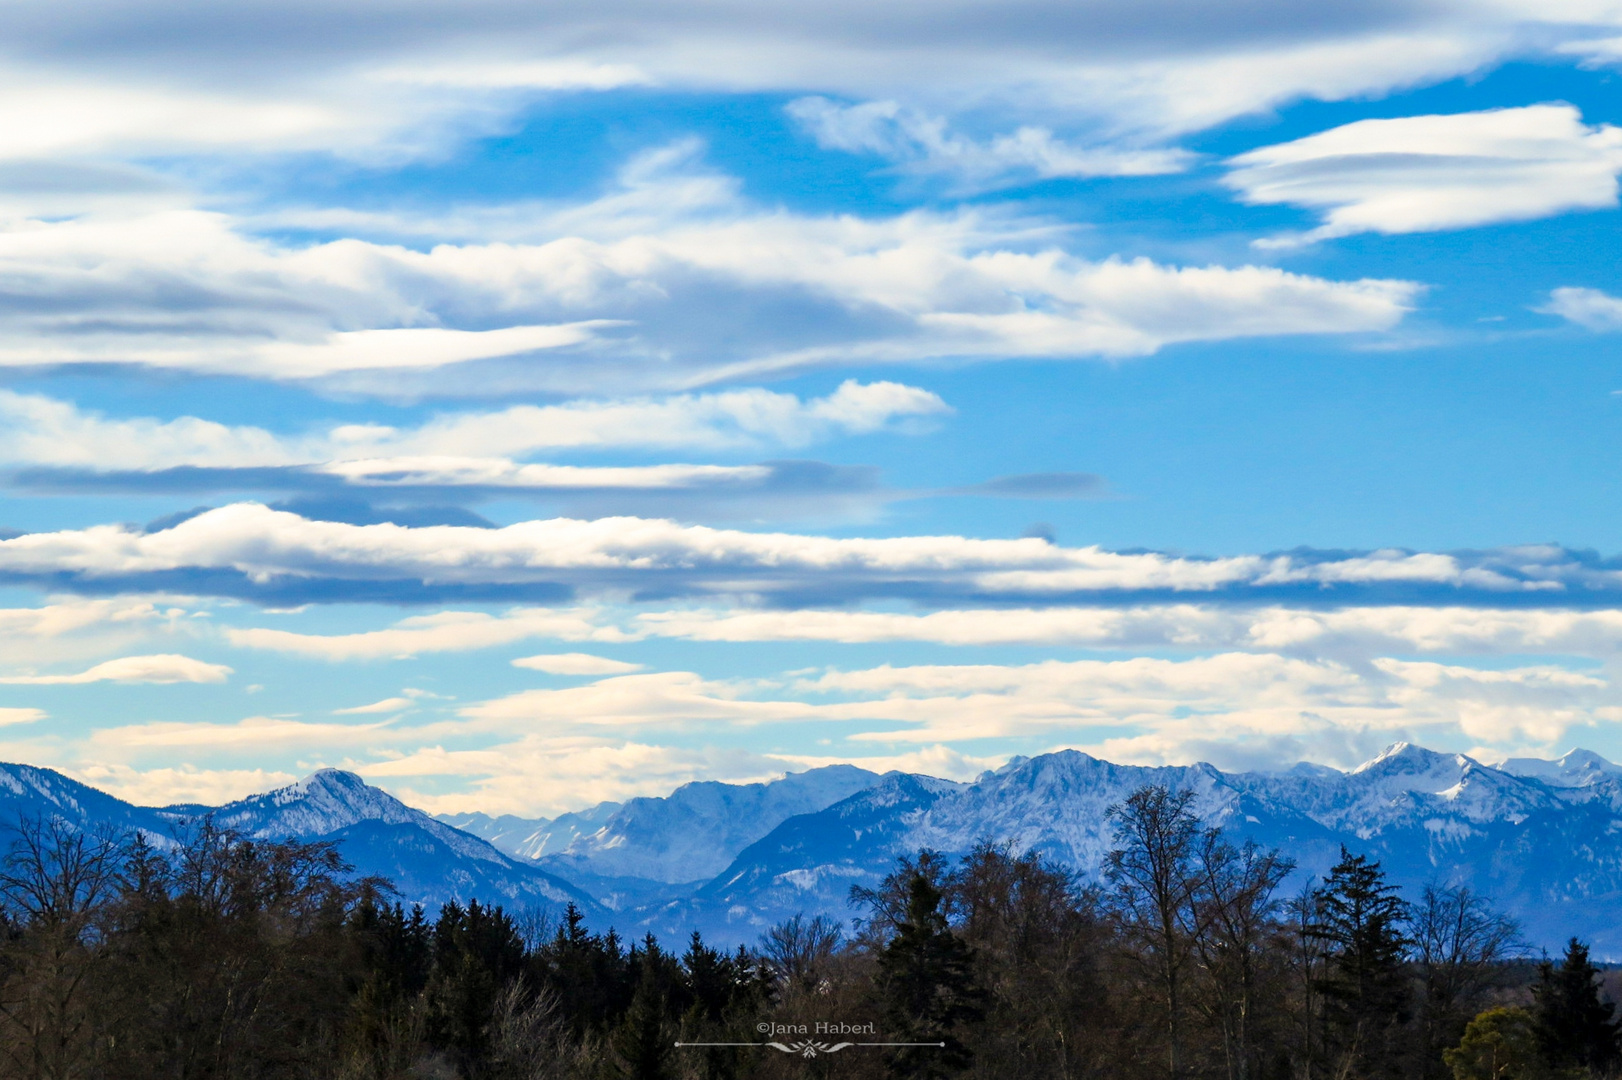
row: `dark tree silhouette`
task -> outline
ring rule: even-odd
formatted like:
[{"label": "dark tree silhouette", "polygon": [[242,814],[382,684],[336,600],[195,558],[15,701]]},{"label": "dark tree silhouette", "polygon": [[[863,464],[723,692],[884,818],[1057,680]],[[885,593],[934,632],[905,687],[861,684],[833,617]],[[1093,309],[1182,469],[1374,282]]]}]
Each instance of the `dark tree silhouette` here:
[{"label": "dark tree silhouette", "polygon": [[1193,862],[1201,824],[1190,808],[1195,796],[1191,790],[1172,791],[1163,786],[1148,786],[1135,791],[1125,802],[1108,809],[1116,846],[1107,856],[1104,872],[1115,888],[1114,898],[1124,931],[1148,967],[1153,985],[1157,988],[1164,1032],[1167,1072],[1174,1079],[1183,1073],[1183,1023],[1186,971],[1199,931],[1193,899],[1201,884]]},{"label": "dark tree silhouette", "polygon": [[898,1049],[891,1058],[892,1075],[913,1078],[932,1078],[952,1075],[967,1067],[973,1055],[960,1037],[962,1026],[983,1017],[983,992],[976,981],[970,947],[953,933],[941,909],[942,894],[924,873],[914,873],[909,883],[908,902],[895,936],[878,957],[877,989],[884,1004],[887,1040],[901,1042],[944,1043],[944,1047],[915,1047]]},{"label": "dark tree silhouette", "polygon": [[1587,1069],[1598,1075],[1607,1075],[1622,1064],[1622,1038],[1613,1003],[1601,1001],[1598,985],[1599,971],[1591,964],[1588,947],[1573,936],[1558,967],[1546,960],[1539,965],[1539,980],[1533,990],[1535,1027],[1541,1052],[1548,1063],[1553,1067]]},{"label": "dark tree silhouette", "polygon": [[1338,1039],[1333,1047],[1342,1066],[1373,1074],[1390,1073],[1398,1067],[1399,1053],[1392,1031],[1408,1017],[1408,995],[1403,965],[1410,941],[1404,930],[1408,909],[1395,887],[1387,882],[1379,863],[1341,848],[1341,858],[1317,896],[1319,921],[1308,931],[1327,944],[1328,971],[1318,986],[1326,1001],[1329,1028]]}]

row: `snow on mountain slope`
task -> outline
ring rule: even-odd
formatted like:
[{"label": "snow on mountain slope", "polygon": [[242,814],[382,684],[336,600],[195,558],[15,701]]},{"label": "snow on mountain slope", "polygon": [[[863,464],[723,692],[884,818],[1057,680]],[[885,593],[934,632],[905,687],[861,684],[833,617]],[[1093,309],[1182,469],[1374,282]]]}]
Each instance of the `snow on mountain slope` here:
[{"label": "snow on mountain slope", "polygon": [[1534,778],[1554,787],[1569,788],[1588,787],[1605,780],[1622,778],[1622,766],[1616,765],[1590,751],[1576,749],[1553,761],[1533,758],[1511,758],[1502,763],[1498,768],[1513,775]]},{"label": "snow on mountain slope", "polygon": [[338,841],[344,857],[361,873],[389,877],[404,900],[432,907],[454,898],[464,901],[473,898],[516,906],[559,907],[572,901],[590,912],[598,908],[587,894],[528,862],[512,858],[481,839],[447,825],[369,785],[354,774],[326,768],[290,786],[223,805],[212,812],[216,824],[251,837]]},{"label": "snow on mountain slope", "polygon": [[[1577,750],[1552,763],[1520,758],[1497,767],[1400,743],[1350,773],[1306,764],[1282,772],[1225,774],[1208,765],[1156,768],[1115,765],[1072,750],[1014,761],[967,784],[894,772],[880,778],[848,765],[810,771],[765,785],[689,784],[664,799],[638,799],[544,822],[487,818],[467,820],[512,842],[529,825],[571,837],[563,852],[532,861],[510,857],[481,839],[417,811],[347,773],[325,769],[300,783],[212,810],[218,823],[254,836],[334,840],[361,872],[389,876],[407,900],[429,904],[475,896],[514,906],[579,904],[596,925],[683,937],[695,927],[720,943],[752,941],[767,927],[800,911],[849,918],[849,887],[877,883],[901,855],[929,847],[956,858],[982,840],[1032,849],[1094,879],[1112,842],[1106,810],[1147,783],[1194,790],[1196,812],[1234,838],[1278,848],[1299,863],[1294,888],[1327,872],[1344,847],[1376,858],[1411,897],[1426,883],[1465,884],[1519,918],[1532,945],[1555,948],[1571,933],[1591,941],[1600,957],[1622,957],[1622,767]],[[137,808],[46,769],[0,765],[0,819],[54,813],[80,825],[167,832],[178,819],[210,811],[204,807]]]},{"label": "snow on mountain slope", "polygon": [[696,927],[708,938],[727,943],[752,942],[766,928],[798,912],[826,912],[841,920],[849,915],[846,900],[852,885],[873,886],[889,871],[896,854],[910,850],[911,827],[928,808],[967,786],[926,776],[890,772],[867,788],[819,811],[787,818],[763,838],[745,848],[727,868],[686,899],[668,901],[632,912],[658,934],[685,934]]},{"label": "snow on mountain slope", "polygon": [[687,783],[665,798],[636,798],[615,809],[597,829],[577,836],[556,854],[540,856],[540,865],[561,875],[588,874],[606,878],[640,878],[663,883],[701,882],[721,872],[743,849],[792,816],[815,812],[873,785],[879,775],[845,764],[789,774],[774,782],[738,785],[713,782]]},{"label": "snow on mountain slope", "polygon": [[1234,839],[1278,848],[1299,865],[1291,890],[1326,874],[1344,847],[1382,860],[1391,878],[1414,897],[1426,883],[1465,884],[1521,918],[1532,943],[1555,947],[1571,932],[1592,940],[1602,955],[1622,955],[1622,816],[1600,799],[1574,804],[1543,783],[1457,756],[1399,743],[1352,772],[1305,766],[1278,773],[1224,774],[1208,765],[1152,768],[1114,765],[1071,750],[1017,761],[964,786],[893,774],[876,786],[819,812],[786,819],[688,900],[652,905],[637,912],[657,933],[691,925],[720,940],[747,940],[750,933],[800,912],[851,917],[845,898],[852,884],[872,885],[904,854],[926,847],[959,857],[982,840],[1033,849],[1096,881],[1112,839],[1106,810],[1148,783],[1194,790],[1196,813]]},{"label": "snow on mountain slope", "polygon": [[1499,821],[1517,822],[1560,801],[1545,786],[1480,763],[1462,754],[1442,754],[1406,743],[1397,743],[1349,773],[1326,770],[1236,774],[1227,778],[1236,787],[1298,811],[1329,828],[1349,833],[1366,840],[1392,828],[1427,828],[1456,836],[1468,834],[1475,825]]},{"label": "snow on mountain slope", "polygon": [[481,837],[503,851],[520,858],[535,859],[562,851],[578,839],[600,830],[623,804],[616,802],[605,802],[583,811],[566,813],[552,819],[530,819],[509,815],[492,818],[479,812],[437,815],[440,820],[454,827]]},{"label": "snow on mountain slope", "polygon": [[1035,850],[1048,857],[1075,866],[1097,865],[1111,846],[1106,811],[1144,785],[1157,784],[1176,790],[1188,788],[1196,792],[1194,811],[1213,824],[1223,823],[1234,814],[1239,796],[1210,765],[1159,768],[1115,765],[1076,751],[1061,751],[1021,762],[981,777],[976,783],[933,805],[911,832],[915,845],[963,852],[979,841],[1012,842],[1021,850]]},{"label": "snow on mountain slope", "polygon": [[344,771],[323,770],[287,787],[218,807],[179,805],[160,808],[137,807],[44,768],[0,764],[0,830],[23,817],[56,816],[78,827],[121,833],[142,831],[164,846],[191,820],[209,814],[217,825],[259,839],[333,840],[358,874],[384,876],[394,882],[401,900],[434,909],[448,899],[478,898],[518,908],[537,907],[554,910],[571,901],[596,917],[603,913],[588,895],[530,863],[508,857],[481,840],[436,821]]},{"label": "snow on mountain slope", "polygon": [[120,831],[143,830],[160,843],[168,839],[171,823],[160,811],[132,805],[49,769],[19,764],[0,764],[0,826],[11,827],[21,818],[59,817],[81,828],[103,827]]}]

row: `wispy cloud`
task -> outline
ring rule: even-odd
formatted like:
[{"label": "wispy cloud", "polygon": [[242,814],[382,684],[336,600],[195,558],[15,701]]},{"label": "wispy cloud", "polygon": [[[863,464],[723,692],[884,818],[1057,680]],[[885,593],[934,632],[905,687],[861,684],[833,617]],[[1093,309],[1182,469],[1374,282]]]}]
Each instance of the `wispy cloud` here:
[{"label": "wispy cloud", "polygon": [[644,665],[582,653],[565,653],[561,654],[544,654],[515,659],[511,662],[513,666],[552,674],[590,676],[628,673],[640,670]]},{"label": "wispy cloud", "polygon": [[471,611],[447,611],[404,619],[391,628],[340,635],[307,634],[264,628],[230,628],[225,631],[228,640],[237,647],[271,650],[313,658],[340,661],[409,657],[423,653],[474,651],[541,636],[570,641],[624,641],[630,636],[615,626],[600,623],[592,609],[517,608],[500,615]]},{"label": "wispy cloud", "polygon": [[0,676],[0,684],[33,685],[75,685],[100,682],[141,683],[223,683],[233,671],[229,666],[201,661],[177,654],[124,657],[103,662],[81,672],[70,674]]},{"label": "wispy cloud", "polygon": [[407,697],[391,697],[365,705],[332,710],[334,715],[363,715],[389,713],[396,713],[411,707],[413,703],[412,699]]},{"label": "wispy cloud", "polygon": [[1563,212],[1615,207],[1618,200],[1617,174],[1622,171],[1622,129],[1607,125],[1587,126],[1574,106],[1554,104],[1457,114],[1362,120],[1291,142],[1261,148],[1235,157],[1225,182],[1248,203],[1293,205],[1322,212],[1323,225],[1300,236],[1268,242],[1288,244],[1369,232],[1392,234],[1434,231],[1545,217]]},{"label": "wispy cloud", "polygon": [[947,120],[886,100],[849,105],[814,96],[793,100],[786,109],[824,148],[877,155],[895,163],[900,172],[944,175],[961,191],[983,190],[1036,179],[1155,175],[1183,171],[1193,160],[1192,153],[1166,148],[1085,147],[1066,142],[1047,128],[1030,126],[980,142],[950,130]]},{"label": "wispy cloud", "polygon": [[[1288,334],[1346,334],[1387,330],[1401,320],[1420,290],[1413,283],[1390,280],[1332,281],[1261,266],[1168,266],[1145,259],[1081,259],[1053,243],[1051,227],[986,211],[912,212],[887,217],[815,216],[757,207],[723,185],[706,185],[708,203],[671,209],[666,189],[685,190],[695,164],[680,156],[626,169],[633,206],[613,194],[555,218],[551,233],[532,242],[438,244],[426,250],[353,238],[299,247],[248,236],[225,215],[192,211],[37,220],[27,229],[0,233],[0,269],[21,293],[50,293],[50,308],[0,311],[0,365],[135,363],[274,379],[319,378],[355,393],[455,393],[468,379],[434,374],[440,366],[485,361],[479,385],[589,394],[609,375],[630,391],[686,390],[703,384],[879,360],[1118,357],[1148,355],[1171,343]],[[767,303],[797,316],[761,321],[750,312]],[[520,365],[492,358],[536,350],[548,359]]]},{"label": "wispy cloud", "polygon": [[1599,332],[1622,330],[1622,300],[1596,289],[1580,287],[1563,287],[1552,290],[1548,304],[1536,310],[1544,313],[1557,315],[1589,330]]},{"label": "wispy cloud", "polygon": [[556,405],[517,405],[499,410],[442,413],[417,428],[402,429],[380,424],[348,424],[299,435],[278,434],[259,427],[226,425],[189,415],[166,421],[149,417],[111,418],[47,396],[0,390],[0,415],[7,429],[0,441],[0,464],[152,471],[185,467],[214,469],[300,466],[357,483],[438,485],[462,482],[493,486],[661,488],[764,478],[765,468],[681,465],[599,468],[518,464],[519,459],[548,451],[631,448],[739,449],[801,446],[839,434],[869,434],[952,412],[948,405],[930,391],[895,383],[846,381],[828,396],[809,399],[757,388],[631,400],[578,400]]},{"label": "wispy cloud", "polygon": [[183,803],[215,805],[285,786],[298,779],[297,774],[262,768],[203,768],[193,765],[139,767],[122,763],[94,762],[70,767],[68,771],[84,782],[138,805],[165,806]]},{"label": "wispy cloud", "polygon": [[1192,650],[1254,650],[1346,658],[1412,652],[1477,655],[1554,654],[1610,658],[1622,654],[1622,610],[1577,611],[1447,606],[1260,607],[1183,604],[1075,607],[955,609],[918,613],[828,610],[804,611],[704,609],[642,612],[629,622],[640,633],[705,641],[821,641],[854,644],[913,641],[953,646],[1050,645],[1113,649]]}]

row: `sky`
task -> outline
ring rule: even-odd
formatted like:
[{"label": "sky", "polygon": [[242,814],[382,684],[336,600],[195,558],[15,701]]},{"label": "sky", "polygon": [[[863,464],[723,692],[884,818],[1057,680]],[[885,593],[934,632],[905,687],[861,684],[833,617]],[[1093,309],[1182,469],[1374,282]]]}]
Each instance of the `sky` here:
[{"label": "sky", "polygon": [[221,802],[341,766],[425,809],[547,816],[703,780],[754,781],[837,761],[965,779],[1019,756],[1073,747],[1116,762],[1275,770],[1305,760],[1350,769],[1398,740],[1493,761],[1584,747],[1622,761],[1622,218],[1622,4],[1600,0],[1357,0],[1330,6],[1173,0],[708,1],[400,0],[20,3],[0,17],[0,758],[51,767],[137,803]]}]

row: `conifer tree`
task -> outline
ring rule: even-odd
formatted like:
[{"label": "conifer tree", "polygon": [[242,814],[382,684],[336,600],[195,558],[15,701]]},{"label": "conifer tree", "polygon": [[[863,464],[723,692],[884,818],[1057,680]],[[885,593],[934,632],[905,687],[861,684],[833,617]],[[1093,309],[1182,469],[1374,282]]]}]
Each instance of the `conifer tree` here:
[{"label": "conifer tree", "polygon": [[666,1019],[667,1004],[656,964],[643,964],[641,977],[629,1008],[613,1039],[613,1047],[619,1060],[619,1074],[626,1080],[666,1080],[673,1075],[672,1060],[674,1042],[674,1030]]},{"label": "conifer tree", "polygon": [[1389,1072],[1397,1060],[1390,1030],[1405,1018],[1408,997],[1403,967],[1409,940],[1404,931],[1407,907],[1386,879],[1379,863],[1341,848],[1341,859],[1318,894],[1319,921],[1310,931],[1327,945],[1328,973],[1318,986],[1327,1004],[1327,1021],[1338,1038],[1337,1050],[1342,1064],[1358,1064],[1368,1073]]},{"label": "conifer tree", "polygon": [[1557,1068],[1584,1068],[1602,1076],[1622,1065],[1622,1036],[1613,1003],[1601,1001],[1597,984],[1598,970],[1591,964],[1588,947],[1574,937],[1569,940],[1564,957],[1558,968],[1546,960],[1539,967],[1539,981],[1533,991],[1535,1004],[1534,1015],[1540,1050],[1549,1064]]},{"label": "conifer tree", "polygon": [[879,958],[878,988],[885,1006],[886,1038],[900,1042],[944,1042],[944,1047],[915,1047],[898,1050],[890,1062],[893,1075],[919,1079],[949,1076],[967,1067],[972,1055],[958,1037],[960,1025],[983,1018],[983,992],[976,982],[971,951],[952,931],[941,909],[941,893],[924,873],[915,873],[910,881],[905,916]]}]

